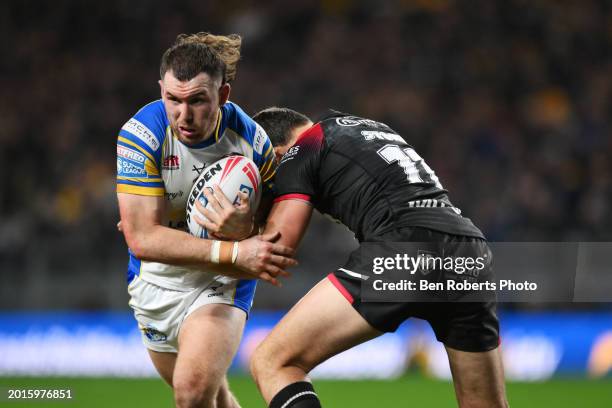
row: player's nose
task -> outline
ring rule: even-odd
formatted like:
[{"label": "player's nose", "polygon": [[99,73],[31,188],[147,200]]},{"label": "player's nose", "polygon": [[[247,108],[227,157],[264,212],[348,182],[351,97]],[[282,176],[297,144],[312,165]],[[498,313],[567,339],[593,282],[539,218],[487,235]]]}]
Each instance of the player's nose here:
[{"label": "player's nose", "polygon": [[178,112],[178,118],[179,122],[187,122],[187,123],[191,122],[193,116],[189,104],[185,103],[183,103],[179,105]]}]

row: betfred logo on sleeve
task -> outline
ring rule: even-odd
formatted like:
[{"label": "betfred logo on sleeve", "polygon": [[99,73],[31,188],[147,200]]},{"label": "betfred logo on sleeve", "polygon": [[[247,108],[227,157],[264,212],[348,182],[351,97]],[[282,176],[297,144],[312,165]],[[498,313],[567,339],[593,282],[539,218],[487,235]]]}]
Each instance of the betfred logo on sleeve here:
[{"label": "betfred logo on sleeve", "polygon": [[117,145],[117,156],[123,158],[127,159],[136,163],[143,163],[146,161],[146,157],[141,153],[134,150],[121,145]]}]

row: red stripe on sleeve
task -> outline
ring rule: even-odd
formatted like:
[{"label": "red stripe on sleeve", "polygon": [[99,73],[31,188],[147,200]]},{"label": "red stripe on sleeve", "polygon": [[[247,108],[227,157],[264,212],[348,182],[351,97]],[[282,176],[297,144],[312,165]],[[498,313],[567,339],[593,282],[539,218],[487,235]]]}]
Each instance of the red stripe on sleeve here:
[{"label": "red stripe on sleeve", "polygon": [[333,273],[330,273],[327,277],[331,282],[349,302],[349,303],[353,304],[354,300],[352,296],[345,287],[344,287]]},{"label": "red stripe on sleeve", "polygon": [[274,203],[286,200],[295,199],[310,202],[310,196],[305,194],[301,194],[291,193],[293,194],[288,194],[282,195],[278,197],[274,200]]}]

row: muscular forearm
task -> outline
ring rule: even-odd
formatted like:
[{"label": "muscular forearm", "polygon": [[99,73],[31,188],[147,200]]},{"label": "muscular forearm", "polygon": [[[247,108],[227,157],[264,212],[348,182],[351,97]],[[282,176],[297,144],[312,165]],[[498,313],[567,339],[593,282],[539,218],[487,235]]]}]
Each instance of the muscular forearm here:
[{"label": "muscular forearm", "polygon": [[163,226],[161,221],[165,210],[165,203],[162,197],[133,195],[125,193],[118,193],[119,208],[121,217],[120,228],[123,232],[128,246],[136,257],[142,260],[186,266],[235,278],[255,278],[265,280],[275,285],[279,284],[275,277],[279,275],[287,276],[283,268],[296,264],[291,249],[275,243],[279,237],[278,233],[267,236],[256,236],[242,241],[235,245],[227,243],[214,244],[214,241],[197,238],[185,232]]},{"label": "muscular forearm", "polygon": [[172,264],[181,265],[202,265],[210,263],[210,257],[211,241],[197,238],[184,232],[159,225],[152,226],[145,229],[133,230],[127,225],[124,225],[124,231],[127,243],[134,255],[142,260]]},{"label": "muscular forearm", "polygon": [[159,225],[150,228],[147,232],[136,233],[132,243],[135,248],[130,247],[135,256],[142,260],[201,268],[205,267],[205,271],[239,279],[252,279],[253,276],[242,271],[233,265],[227,264],[217,264],[211,263],[210,256],[212,240],[201,239],[190,235],[182,231],[172,229]]}]

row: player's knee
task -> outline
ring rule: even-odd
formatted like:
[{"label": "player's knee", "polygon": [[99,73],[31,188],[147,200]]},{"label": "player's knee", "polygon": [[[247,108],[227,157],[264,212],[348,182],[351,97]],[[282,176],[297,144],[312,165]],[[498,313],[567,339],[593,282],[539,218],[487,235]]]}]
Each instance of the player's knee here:
[{"label": "player's knee", "polygon": [[250,366],[250,371],[252,376],[257,383],[259,383],[260,378],[265,375],[266,372],[272,371],[274,366],[273,357],[267,353],[263,347],[259,346],[256,349],[251,358],[249,366]]},{"label": "player's knee", "polygon": [[203,407],[201,406],[214,407],[218,391],[218,385],[205,380],[199,379],[194,376],[180,378],[182,377],[175,378],[173,386],[175,402],[176,406],[180,408]]},{"label": "player's knee", "polygon": [[284,353],[276,352],[270,347],[269,348],[265,342],[258,346],[252,356],[250,363],[250,370],[253,377],[258,383],[261,378],[265,378],[279,371],[287,362],[284,357]]},{"label": "player's knee", "polygon": [[304,360],[301,353],[292,352],[285,350],[280,351],[271,346],[269,348],[265,342],[256,349],[252,356],[250,363],[250,370],[253,377],[258,384],[263,380],[273,376],[285,368],[296,368],[308,373],[314,365]]}]

